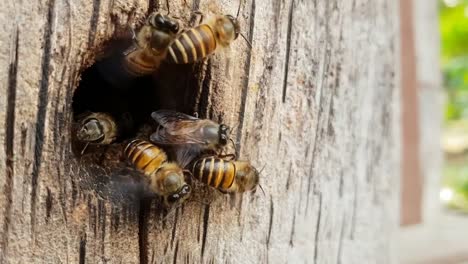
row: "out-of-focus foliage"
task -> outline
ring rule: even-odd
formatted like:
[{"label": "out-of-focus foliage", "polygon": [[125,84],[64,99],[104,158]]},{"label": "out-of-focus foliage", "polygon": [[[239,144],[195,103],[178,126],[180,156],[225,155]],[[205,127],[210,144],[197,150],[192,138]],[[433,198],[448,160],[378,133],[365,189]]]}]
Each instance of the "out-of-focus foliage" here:
[{"label": "out-of-focus foliage", "polygon": [[447,206],[462,212],[468,213],[468,132],[468,119],[461,119],[459,120],[453,120],[446,123],[442,139],[442,144],[445,155],[445,162],[443,172],[441,195],[441,201]]},{"label": "out-of-focus foliage", "polygon": [[444,85],[447,91],[448,96],[448,100],[445,113],[446,120],[452,120],[468,118],[468,0],[445,0],[440,2],[440,28],[442,43],[442,65],[444,76]]},{"label": "out-of-focus foliage", "polygon": [[453,164],[449,164],[444,167],[444,174],[443,185],[442,190],[450,190],[451,194],[447,200],[442,199],[445,204],[449,207],[463,212],[468,213],[468,166],[464,164],[457,163]]},{"label": "out-of-focus foliage", "polygon": [[444,78],[444,85],[447,95],[447,100],[445,112],[445,125],[443,141],[444,151],[446,155],[446,162],[443,173],[443,187],[441,191],[441,200],[449,207],[468,213],[468,157],[467,153],[468,149],[468,0],[440,0],[440,14],[441,52],[441,59]]}]

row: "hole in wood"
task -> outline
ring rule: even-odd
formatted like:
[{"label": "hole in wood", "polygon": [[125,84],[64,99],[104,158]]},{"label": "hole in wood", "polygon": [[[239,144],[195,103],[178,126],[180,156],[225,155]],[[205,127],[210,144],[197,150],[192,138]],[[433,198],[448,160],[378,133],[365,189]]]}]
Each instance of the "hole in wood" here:
[{"label": "hole in wood", "polygon": [[[203,80],[200,81],[203,69],[211,66],[206,64],[176,65],[163,63],[157,73],[150,75],[138,77],[130,76],[122,66],[125,50],[129,47],[128,42],[117,40],[110,44],[104,56],[81,74],[81,80],[73,96],[73,129],[72,150],[82,169],[86,170],[87,178],[83,182],[103,196],[121,203],[123,197],[132,202],[137,202],[144,196],[155,197],[144,185],[142,175],[131,170],[123,155],[123,150],[128,142],[135,137],[149,138],[156,125],[150,114],[159,109],[170,109],[191,114],[196,112],[205,117],[208,101],[200,98],[209,96],[202,93]],[[113,137],[111,142],[104,140],[99,136],[83,139],[81,132],[84,123],[89,124],[85,127],[88,133],[94,129],[103,130],[102,124],[92,121],[99,116],[100,120],[112,120],[119,128]],[[169,159],[174,159],[169,152]],[[92,136],[93,132],[85,135]],[[132,197],[135,193],[139,194]]]}]

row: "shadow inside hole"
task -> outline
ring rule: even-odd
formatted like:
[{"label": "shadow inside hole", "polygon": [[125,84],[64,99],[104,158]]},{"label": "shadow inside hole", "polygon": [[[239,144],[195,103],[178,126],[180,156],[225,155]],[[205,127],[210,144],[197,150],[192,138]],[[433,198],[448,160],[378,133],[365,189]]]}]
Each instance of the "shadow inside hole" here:
[{"label": "shadow inside hole", "polygon": [[[123,151],[128,141],[136,137],[148,140],[156,125],[151,118],[151,112],[161,109],[170,109],[190,114],[200,111],[200,72],[203,68],[202,64],[188,65],[171,65],[163,63],[158,72],[152,75],[133,78],[122,68],[123,53],[129,46],[118,42],[112,43],[106,55],[82,73],[79,85],[75,91],[72,104],[73,114],[72,150],[75,156],[79,161],[80,167],[85,172],[80,174],[85,177],[82,181],[87,189],[93,189],[102,196],[120,203],[124,196],[129,203],[138,202],[146,197],[154,198],[145,185],[141,172],[132,169],[123,156]],[[96,113],[98,112],[110,114],[117,122],[125,116],[130,116],[131,123],[119,137],[110,145],[87,144],[76,139],[76,130],[79,119],[90,112]]]}]

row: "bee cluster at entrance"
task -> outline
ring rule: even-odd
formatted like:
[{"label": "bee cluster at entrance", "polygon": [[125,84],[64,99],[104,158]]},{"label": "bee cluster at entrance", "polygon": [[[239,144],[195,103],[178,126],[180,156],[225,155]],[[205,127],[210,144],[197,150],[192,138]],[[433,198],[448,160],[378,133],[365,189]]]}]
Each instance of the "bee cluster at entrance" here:
[{"label": "bee cluster at entrance", "polygon": [[[166,76],[162,73],[164,69],[176,65],[192,65],[208,58],[217,51],[228,46],[241,35],[237,18],[230,15],[213,15],[202,19],[197,26],[183,28],[178,19],[155,11],[147,17],[143,26],[135,33],[130,46],[124,50],[101,59],[85,72],[73,99],[74,118],[72,147],[80,162],[97,165],[103,168],[124,170],[141,180],[145,185],[144,191],[161,198],[162,204],[166,207],[178,206],[190,199],[194,182],[202,183],[224,193],[237,193],[255,190],[259,184],[259,172],[248,160],[238,160],[236,154],[228,151],[230,143],[235,144],[230,135],[230,127],[208,119],[199,118],[197,114],[189,111],[194,107],[183,100],[170,98],[166,94],[173,95],[178,91],[163,91],[168,87],[177,87],[177,85],[158,85]],[[187,74],[177,79],[188,83],[198,83],[193,75]],[[189,99],[194,91],[184,91]]]}]

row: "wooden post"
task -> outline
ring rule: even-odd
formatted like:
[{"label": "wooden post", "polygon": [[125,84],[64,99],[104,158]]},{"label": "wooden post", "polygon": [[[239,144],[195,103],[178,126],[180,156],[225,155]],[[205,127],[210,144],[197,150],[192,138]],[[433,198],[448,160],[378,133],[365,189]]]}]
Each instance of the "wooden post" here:
[{"label": "wooden post", "polygon": [[[391,235],[398,223],[398,199],[400,136],[398,61],[398,5],[391,0],[331,1],[265,1],[247,0],[242,6],[240,17],[243,32],[252,43],[251,50],[240,37],[229,49],[214,55],[208,64],[201,67],[200,96],[205,114],[238,126],[234,134],[241,158],[249,159],[258,167],[266,165],[260,180],[266,194],[245,194],[232,198],[213,192],[208,206],[190,202],[163,220],[155,211],[155,203],[143,202],[136,206],[120,208],[96,194],[95,188],[84,188],[85,182],[98,176],[83,169],[71,150],[72,98],[83,70],[94,62],[112,36],[141,23],[147,13],[156,9],[166,10],[166,1],[144,1],[101,0],[85,1],[47,0],[26,2],[4,1],[0,5],[3,28],[1,32],[0,119],[6,122],[0,129],[0,215],[0,263],[198,263],[202,262],[225,263],[329,263],[390,262],[394,257]],[[214,10],[235,15],[239,2],[231,0],[187,2],[190,7],[206,12]],[[189,10],[182,1],[170,1],[171,14],[187,18]]]}]

